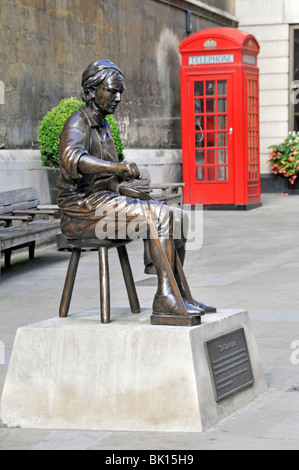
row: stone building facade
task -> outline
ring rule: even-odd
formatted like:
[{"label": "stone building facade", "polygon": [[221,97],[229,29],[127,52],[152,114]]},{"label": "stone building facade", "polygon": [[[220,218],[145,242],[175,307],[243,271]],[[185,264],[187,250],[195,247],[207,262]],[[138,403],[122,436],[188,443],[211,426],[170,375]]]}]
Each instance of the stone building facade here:
[{"label": "stone building facade", "polygon": [[261,167],[262,181],[268,178],[271,180],[269,164],[268,147],[273,144],[278,144],[284,140],[290,131],[299,131],[299,107],[298,103],[299,73],[299,0],[266,0],[262,1],[254,0],[236,0],[236,12],[239,22],[239,28],[253,34],[262,48],[259,57],[260,79],[260,133]]},{"label": "stone building facade", "polygon": [[[153,179],[163,178],[162,166],[172,180],[179,178],[181,138],[180,111],[180,56],[177,45],[189,34],[213,26],[237,26],[234,8],[234,0],[87,0],[1,0],[0,15],[0,190],[16,189],[33,184],[41,193],[43,201],[47,200],[45,176],[40,164],[37,146],[37,132],[42,117],[63,98],[71,96],[80,97],[80,81],[82,72],[88,64],[98,58],[108,58],[120,66],[126,78],[126,91],[121,105],[115,116],[119,123],[128,158],[132,155],[137,162],[142,164],[153,163]],[[176,164],[174,168],[165,166],[167,162]]]}]

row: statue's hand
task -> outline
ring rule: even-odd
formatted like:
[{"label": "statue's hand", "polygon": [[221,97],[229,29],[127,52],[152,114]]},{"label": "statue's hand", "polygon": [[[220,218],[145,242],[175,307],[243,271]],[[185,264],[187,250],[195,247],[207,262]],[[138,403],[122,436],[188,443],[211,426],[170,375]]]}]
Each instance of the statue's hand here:
[{"label": "statue's hand", "polygon": [[119,178],[125,181],[132,181],[135,179],[139,179],[140,177],[140,173],[136,163],[132,162],[123,162],[118,165],[117,176],[118,174]]}]

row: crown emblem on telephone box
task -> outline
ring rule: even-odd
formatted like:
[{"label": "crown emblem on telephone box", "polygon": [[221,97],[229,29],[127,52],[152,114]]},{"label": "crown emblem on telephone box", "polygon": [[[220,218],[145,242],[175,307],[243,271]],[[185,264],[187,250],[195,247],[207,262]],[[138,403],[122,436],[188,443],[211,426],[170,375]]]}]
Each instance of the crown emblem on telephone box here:
[{"label": "crown emblem on telephone box", "polygon": [[208,49],[212,49],[216,48],[217,44],[217,42],[211,39],[207,40],[204,44],[204,47]]}]

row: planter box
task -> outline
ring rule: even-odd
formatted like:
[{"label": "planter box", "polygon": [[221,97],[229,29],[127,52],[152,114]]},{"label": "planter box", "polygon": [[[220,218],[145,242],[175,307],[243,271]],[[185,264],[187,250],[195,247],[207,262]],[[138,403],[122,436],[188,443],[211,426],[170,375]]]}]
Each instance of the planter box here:
[{"label": "planter box", "polygon": [[60,169],[58,168],[52,168],[48,167],[46,168],[47,172],[48,183],[49,187],[50,201],[53,205],[57,204],[58,189],[57,182],[58,184],[58,179],[60,175]]},{"label": "planter box", "polygon": [[293,185],[289,183],[289,179],[279,175],[265,174],[261,176],[261,193],[287,193],[290,195],[299,195],[299,175]]},{"label": "planter box", "polygon": [[298,176],[293,185],[288,182],[287,185],[287,191],[289,195],[299,195],[299,176]]}]

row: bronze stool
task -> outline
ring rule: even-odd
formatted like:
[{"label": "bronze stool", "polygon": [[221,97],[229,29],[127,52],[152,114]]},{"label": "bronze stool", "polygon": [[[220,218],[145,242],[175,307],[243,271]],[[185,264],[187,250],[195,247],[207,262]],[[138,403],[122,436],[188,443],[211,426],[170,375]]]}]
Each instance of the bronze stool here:
[{"label": "bronze stool", "polygon": [[124,240],[109,240],[87,239],[83,240],[67,240],[72,247],[72,252],[65,281],[63,292],[60,305],[59,317],[66,317],[68,313],[78,266],[82,249],[97,249],[99,257],[100,298],[101,304],[101,323],[110,323],[110,287],[109,274],[108,251],[111,248],[117,248],[119,258],[127,291],[131,310],[135,314],[140,313],[140,306],[133,277],[127,252],[126,245],[130,241]]}]

